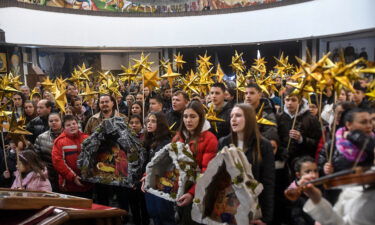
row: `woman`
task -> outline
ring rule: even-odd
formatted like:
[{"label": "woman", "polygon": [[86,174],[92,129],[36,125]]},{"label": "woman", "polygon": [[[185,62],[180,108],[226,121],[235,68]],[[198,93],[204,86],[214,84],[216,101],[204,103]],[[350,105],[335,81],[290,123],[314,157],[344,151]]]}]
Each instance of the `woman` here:
[{"label": "woman", "polygon": [[[187,106],[183,113],[183,123],[181,123],[179,130],[173,140],[173,142],[180,142],[188,144],[195,158],[196,162],[200,169],[200,173],[204,173],[207,168],[208,164],[212,158],[216,157],[218,141],[215,135],[209,131],[210,127],[209,122],[205,118],[205,112],[204,107],[199,101],[193,100]],[[177,200],[177,205],[181,207],[182,217],[182,224],[195,224],[191,219],[191,207],[195,192],[195,185],[193,185],[188,191]]]},{"label": "woman", "polygon": [[143,111],[142,110],[142,102],[139,102],[138,101],[134,102],[131,106],[131,115],[138,115],[142,116]]},{"label": "woman", "polygon": [[81,98],[76,96],[73,96],[71,102],[71,108],[72,115],[73,115],[77,118],[79,123],[79,127],[81,130],[84,129],[89,118],[92,116],[91,111],[92,110],[85,110],[87,109],[83,106]]},{"label": "woman", "polygon": [[17,119],[25,115],[23,114],[24,112],[23,105],[26,99],[24,95],[21,93],[16,93],[12,95],[13,106],[15,110],[15,114]]},{"label": "woman", "polygon": [[263,184],[264,189],[259,197],[260,206],[263,217],[257,220],[251,221],[251,224],[267,224],[271,223],[273,215],[275,174],[273,149],[271,143],[266,139],[261,136],[258,127],[255,112],[253,108],[247,104],[237,104],[232,110],[230,115],[231,133],[227,136],[220,139],[219,150],[226,146],[233,144],[243,149],[248,160],[252,167],[252,172],[256,180]]},{"label": "woman", "polygon": [[[147,152],[146,164],[151,161],[155,154],[166,145],[171,142],[171,134],[168,128],[168,123],[165,114],[161,112],[154,112],[148,114],[146,125],[146,131],[144,139],[144,146]],[[149,215],[153,220],[155,225],[172,224],[176,224],[174,218],[174,210],[173,203],[146,192],[145,196],[147,209]],[[144,180],[142,178],[142,183]],[[142,186],[145,184],[143,182]],[[142,188],[144,192],[144,188],[142,187]]]},{"label": "woman", "polygon": [[[346,113],[346,114],[343,118],[345,125],[337,130],[335,136],[333,144],[332,140],[328,141],[320,152],[318,162],[319,170],[322,175],[327,175],[347,169],[351,169],[358,159],[358,166],[362,166],[367,167],[373,165],[374,155],[375,139],[372,130],[371,118],[370,113],[365,109],[355,108]],[[336,202],[340,192],[331,189],[327,194],[328,200],[333,204]],[[328,158],[332,155],[331,159]],[[363,153],[359,153],[362,151],[363,149]]]},{"label": "woman", "polygon": [[36,103],[30,100],[26,100],[23,107],[24,111],[24,114],[26,118],[25,124],[27,124],[33,119],[37,116],[37,110],[36,112],[37,106],[36,108]]},{"label": "woman", "polygon": [[48,171],[48,175],[52,186],[52,191],[58,191],[58,175],[54,168],[52,164],[51,153],[53,145],[54,140],[61,134],[62,130],[62,121],[59,113],[51,113],[48,118],[49,130],[39,135],[36,139],[34,144],[34,148],[36,152],[47,167]]}]

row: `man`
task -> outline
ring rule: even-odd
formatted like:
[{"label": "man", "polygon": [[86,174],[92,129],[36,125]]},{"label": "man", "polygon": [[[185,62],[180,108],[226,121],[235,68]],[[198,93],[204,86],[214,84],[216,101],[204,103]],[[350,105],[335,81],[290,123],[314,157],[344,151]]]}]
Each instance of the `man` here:
[{"label": "man", "polygon": [[171,101],[172,95],[172,91],[169,85],[165,85],[167,86],[164,86],[162,90],[163,94],[162,93],[163,101],[163,112],[167,113],[167,112],[171,111],[172,107],[172,103]]},{"label": "man", "polygon": [[[257,115],[263,104],[263,111],[261,116],[265,119],[276,124],[277,124],[275,112],[272,106],[272,104],[268,99],[264,98],[262,98],[262,93],[261,89],[257,84],[253,83],[251,83],[246,87],[245,92],[245,103],[250,104],[255,110]],[[274,148],[274,152],[276,152],[278,140],[277,125],[267,125],[258,123],[259,129],[262,135],[269,140]]]},{"label": "man", "polygon": [[213,104],[214,110],[216,112],[216,116],[224,120],[224,122],[216,122],[216,125],[217,129],[215,129],[213,125],[210,129],[211,132],[215,134],[218,139],[222,137],[227,136],[230,132],[230,119],[231,105],[226,103],[225,100],[225,94],[226,88],[224,84],[222,83],[216,83],[211,86],[210,90],[211,104]]},{"label": "man", "polygon": [[27,127],[27,130],[31,132],[33,134],[27,136],[28,140],[32,143],[34,143],[35,139],[41,134],[48,130],[49,128],[48,121],[48,117],[52,110],[52,102],[49,101],[45,99],[43,99],[39,101],[37,105],[37,109],[38,117],[37,117],[30,121]]},{"label": "man", "polygon": [[182,91],[178,91],[173,94],[172,101],[172,109],[171,111],[167,113],[167,116],[168,124],[171,129],[171,130],[176,131],[180,126],[181,121],[183,112],[189,102],[189,97],[187,93]]},{"label": "man", "polygon": [[74,84],[72,83],[68,83],[66,87],[66,95],[68,102],[71,102],[73,98],[73,97],[77,97],[78,95],[78,91]]},{"label": "man", "polygon": [[73,195],[81,197],[92,198],[91,189],[91,185],[86,184],[81,181],[80,172],[77,166],[77,160],[79,155],[81,151],[81,145],[84,140],[89,136],[79,131],[78,122],[74,116],[70,115],[66,115],[63,122],[64,132],[55,139],[54,144],[52,151],[52,162],[54,167],[59,175],[59,186],[60,190],[67,194]]},{"label": "man", "polygon": [[115,116],[122,117],[127,121],[127,120],[126,116],[120,113],[115,110],[116,102],[113,96],[107,95],[101,95],[99,99],[99,106],[100,112],[97,113],[90,118],[87,123],[85,129],[85,133],[91,135],[104,119],[107,119]]},{"label": "man", "polygon": [[163,111],[163,99],[158,95],[153,95],[149,97],[149,112],[159,112]]},{"label": "man", "polygon": [[353,86],[355,90],[355,91],[353,94],[353,101],[356,105],[356,106],[360,108],[369,109],[370,107],[368,100],[367,100],[365,95],[366,91],[366,87],[363,87],[360,82],[355,82]]},{"label": "man", "polygon": [[26,99],[30,99],[30,88],[28,86],[24,85],[25,86],[21,86],[20,89],[20,90],[25,97]]}]

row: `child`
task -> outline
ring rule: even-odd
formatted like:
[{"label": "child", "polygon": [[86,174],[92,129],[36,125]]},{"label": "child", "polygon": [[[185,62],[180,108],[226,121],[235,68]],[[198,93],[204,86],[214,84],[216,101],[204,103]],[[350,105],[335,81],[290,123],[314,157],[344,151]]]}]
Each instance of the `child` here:
[{"label": "child", "polygon": [[[296,171],[295,176],[296,174],[296,180],[291,183],[288,189],[294,189],[301,185],[305,184],[307,181],[317,179],[319,176],[318,169],[317,165],[312,157],[308,156],[304,156],[297,159],[294,165],[294,170]],[[303,210],[303,206],[308,199],[307,195],[302,194],[297,200],[292,203],[291,210],[291,224],[296,225],[320,225],[320,223],[316,222],[307,214]]]},{"label": "child", "polygon": [[22,189],[38,191],[52,191],[51,185],[48,179],[47,170],[35,152],[31,150],[20,151],[18,155],[19,159],[17,165],[17,170],[15,173],[15,179],[11,188],[14,189]]}]

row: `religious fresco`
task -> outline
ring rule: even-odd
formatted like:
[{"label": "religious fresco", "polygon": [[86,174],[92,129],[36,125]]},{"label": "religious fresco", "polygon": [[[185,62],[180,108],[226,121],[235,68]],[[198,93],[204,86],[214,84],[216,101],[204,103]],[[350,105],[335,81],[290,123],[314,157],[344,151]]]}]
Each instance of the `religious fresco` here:
[{"label": "religious fresco", "polygon": [[148,13],[152,12],[161,13],[186,12],[190,12],[205,11],[227,9],[249,7],[253,6],[271,4],[269,3],[285,2],[289,0],[16,0],[22,2],[46,6],[75,9],[97,11],[132,13]]}]

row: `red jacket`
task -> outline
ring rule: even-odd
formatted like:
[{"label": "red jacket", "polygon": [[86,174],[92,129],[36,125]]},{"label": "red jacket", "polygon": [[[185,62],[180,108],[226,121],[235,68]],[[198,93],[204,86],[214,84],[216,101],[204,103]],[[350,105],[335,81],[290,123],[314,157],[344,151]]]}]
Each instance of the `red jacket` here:
[{"label": "red jacket", "polygon": [[[188,143],[191,151],[195,154],[197,163],[200,168],[200,173],[204,173],[207,168],[209,162],[215,157],[217,153],[218,141],[215,135],[209,131],[205,131],[200,134],[198,141],[197,150],[196,147],[195,141],[191,141]],[[177,133],[175,137],[173,138],[173,142],[180,142],[185,143],[185,140]],[[188,192],[194,196],[195,192],[195,183],[189,190]]]},{"label": "red jacket", "polygon": [[77,166],[77,160],[79,155],[81,151],[81,145],[84,139],[85,139],[89,136],[79,131],[78,135],[70,136],[64,132],[55,139],[52,151],[52,162],[54,167],[59,175],[59,186],[62,191],[75,192],[85,192],[92,188],[89,184],[82,187],[75,184],[73,179],[77,176],[80,176],[80,171]]}]

